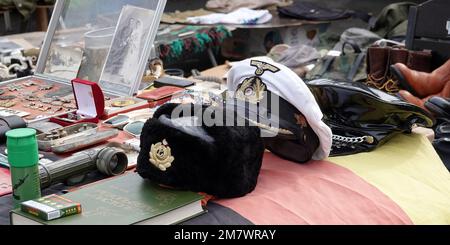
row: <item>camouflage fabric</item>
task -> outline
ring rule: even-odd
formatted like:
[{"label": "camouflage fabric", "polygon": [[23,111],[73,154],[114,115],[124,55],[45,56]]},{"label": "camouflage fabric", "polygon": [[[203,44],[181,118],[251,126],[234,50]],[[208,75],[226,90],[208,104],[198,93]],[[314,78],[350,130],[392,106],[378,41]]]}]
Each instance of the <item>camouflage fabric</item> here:
[{"label": "camouflage fabric", "polygon": [[340,41],[335,45],[334,50],[340,52],[342,52],[340,56],[326,56],[318,61],[314,69],[309,72],[306,77],[307,80],[312,80],[320,78],[326,78],[334,80],[349,81],[364,81],[367,79],[366,64],[365,60],[367,51],[367,48],[375,42],[382,38],[377,35],[367,30],[358,28],[349,28],[341,36]]},{"label": "camouflage fabric", "polygon": [[0,9],[3,8],[7,8],[14,7],[23,15],[25,19],[28,19],[33,12],[35,11],[37,3],[38,4],[54,4],[56,0],[0,0]]},{"label": "camouflage fabric", "polygon": [[365,81],[367,77],[365,59],[365,53],[347,53],[340,56],[327,56],[321,59],[311,71],[306,75],[306,80],[313,80],[321,78],[326,78],[339,81]]},{"label": "camouflage fabric", "polygon": [[[350,28],[346,30],[345,30],[341,36],[339,42],[335,45],[334,50],[342,51],[343,49],[343,45],[348,42],[356,44],[361,50],[361,51],[365,51],[373,44],[377,41],[383,38],[378,35],[368,30],[360,28]],[[349,46],[344,46],[346,52],[352,52],[351,47]]]}]

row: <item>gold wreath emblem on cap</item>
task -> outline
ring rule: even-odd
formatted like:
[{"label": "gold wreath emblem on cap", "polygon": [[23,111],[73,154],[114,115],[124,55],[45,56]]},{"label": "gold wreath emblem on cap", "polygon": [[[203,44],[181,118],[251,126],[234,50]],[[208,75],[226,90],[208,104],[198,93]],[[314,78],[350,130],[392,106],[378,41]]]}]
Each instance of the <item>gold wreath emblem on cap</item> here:
[{"label": "gold wreath emblem on cap", "polygon": [[162,171],[165,171],[172,166],[171,164],[176,159],[172,156],[171,152],[171,148],[168,145],[167,141],[163,139],[163,141],[156,144],[152,144],[150,152],[150,161],[151,163]]},{"label": "gold wreath emblem on cap", "polygon": [[239,99],[247,101],[255,104],[260,102],[264,97],[264,93],[266,90],[266,86],[259,77],[252,77],[247,79],[240,85],[235,96]]}]

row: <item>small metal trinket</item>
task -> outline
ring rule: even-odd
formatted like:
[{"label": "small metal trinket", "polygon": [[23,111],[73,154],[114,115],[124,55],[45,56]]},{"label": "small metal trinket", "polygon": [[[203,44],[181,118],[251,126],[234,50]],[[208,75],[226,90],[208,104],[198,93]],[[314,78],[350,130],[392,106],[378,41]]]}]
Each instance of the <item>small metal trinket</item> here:
[{"label": "small metal trinket", "polygon": [[48,140],[54,140],[60,138],[60,137],[57,131],[53,131],[45,134],[45,139]]},{"label": "small metal trinket", "polygon": [[36,85],[36,83],[32,81],[28,82],[23,83],[23,86],[27,87],[31,87]]},{"label": "small metal trinket", "polygon": [[39,88],[39,90],[43,91],[47,91],[53,89],[53,85],[41,85]]},{"label": "small metal trinket", "polygon": [[46,135],[45,138],[50,139],[58,139],[63,138],[68,136],[70,134],[63,128],[59,129],[57,129],[48,133],[44,134]]},{"label": "small metal trinket", "polygon": [[36,103],[35,102],[31,102],[31,103],[24,105],[24,107],[31,108],[32,109],[37,108],[36,105]]},{"label": "small metal trinket", "polygon": [[60,101],[65,104],[73,102],[71,101],[73,100],[66,98],[59,98],[59,102]]},{"label": "small metal trinket", "polygon": [[16,96],[10,95],[6,95],[4,96],[0,96],[0,100],[12,100],[18,98]]},{"label": "small metal trinket", "polygon": [[72,109],[77,109],[77,107],[75,105],[71,104],[64,104],[63,106],[64,108],[74,110]]},{"label": "small metal trinket", "polygon": [[30,115],[30,113],[16,110],[3,108],[1,109],[0,110],[0,117],[5,117],[14,115],[17,116],[21,117],[25,117]]},{"label": "small metal trinket", "polygon": [[24,99],[28,101],[38,101],[39,99],[40,98],[34,95],[27,95],[29,96],[25,96]]},{"label": "small metal trinket", "polygon": [[57,107],[52,110],[48,112],[51,114],[55,114],[55,113],[60,111],[63,110],[63,107]]},{"label": "small metal trinket", "polygon": [[51,105],[56,106],[62,106],[64,103],[60,101],[53,101],[51,104]]},{"label": "small metal trinket", "polygon": [[12,85],[10,85],[7,87],[9,91],[13,92],[18,91],[24,88],[20,85],[10,84]]},{"label": "small metal trinket", "polygon": [[20,95],[25,97],[26,96],[30,96],[34,94],[32,91],[22,91],[20,94]]},{"label": "small metal trinket", "polygon": [[41,105],[39,108],[39,110],[44,112],[48,111],[52,109],[52,107],[46,106]]},{"label": "small metal trinket", "polygon": [[67,118],[71,120],[78,120],[78,116],[75,114],[73,113],[71,113],[67,115]]},{"label": "small metal trinket", "polygon": [[73,97],[73,91],[71,87],[57,87],[59,88],[54,90],[54,91],[49,92],[44,96],[47,98],[51,98],[55,96],[62,97],[70,96],[71,94]]},{"label": "small metal trinket", "polygon": [[52,99],[53,101],[57,101],[65,104],[67,103],[71,103],[73,101],[69,98],[65,97],[53,96]]},{"label": "small metal trinket", "polygon": [[81,128],[78,129],[78,132],[82,132],[87,130],[92,129],[92,127],[88,127],[88,125],[87,124],[83,124]]},{"label": "small metal trinket", "polygon": [[40,99],[40,102],[46,104],[50,104],[54,101],[51,99],[47,98],[44,98]]},{"label": "small metal trinket", "polygon": [[8,108],[12,107],[16,105],[16,102],[9,100],[7,101],[0,101],[0,107]]}]

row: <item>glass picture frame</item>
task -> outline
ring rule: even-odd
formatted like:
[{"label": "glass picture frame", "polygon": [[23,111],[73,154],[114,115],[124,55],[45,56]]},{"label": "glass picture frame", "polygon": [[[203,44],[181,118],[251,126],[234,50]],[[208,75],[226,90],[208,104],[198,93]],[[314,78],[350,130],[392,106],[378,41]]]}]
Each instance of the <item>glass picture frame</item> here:
[{"label": "glass picture frame", "polygon": [[116,29],[120,27],[119,23],[123,10],[127,6],[143,9],[148,13],[152,13],[151,18],[146,20],[144,33],[145,45],[140,49],[141,57],[134,65],[134,76],[133,85],[126,89],[122,86],[115,86],[121,83],[113,79],[104,80],[100,85],[106,94],[121,96],[128,96],[134,94],[138,89],[147,65],[147,60],[151,53],[151,49],[157,33],[161,17],[166,4],[166,0],[79,0],[57,0],[45,39],[42,46],[36,70],[36,76],[40,76],[53,81],[69,84],[72,79],[77,78],[94,82],[99,82],[108,56],[109,56]]}]

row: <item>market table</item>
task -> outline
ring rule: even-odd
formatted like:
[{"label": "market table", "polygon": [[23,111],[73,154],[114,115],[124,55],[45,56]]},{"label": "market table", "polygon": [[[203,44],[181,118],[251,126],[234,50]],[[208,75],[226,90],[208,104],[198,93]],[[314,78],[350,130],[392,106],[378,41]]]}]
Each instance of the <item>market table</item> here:
[{"label": "market table", "polygon": [[[237,60],[255,56],[264,55],[269,51],[272,46],[283,43],[293,46],[299,43],[315,46],[320,43],[319,38],[320,34],[325,33],[331,25],[332,21],[313,21],[282,17],[275,8],[269,9],[269,11],[272,16],[271,20],[262,24],[235,24],[229,23],[221,24],[232,32],[232,37],[226,39],[221,47],[222,56],[226,58],[231,58]],[[192,24],[187,21],[187,16],[192,17],[207,14],[213,12],[204,12],[197,10],[178,13],[167,13],[173,16],[166,16],[162,18],[162,23],[192,26],[206,26],[213,27],[218,24]]]}]

